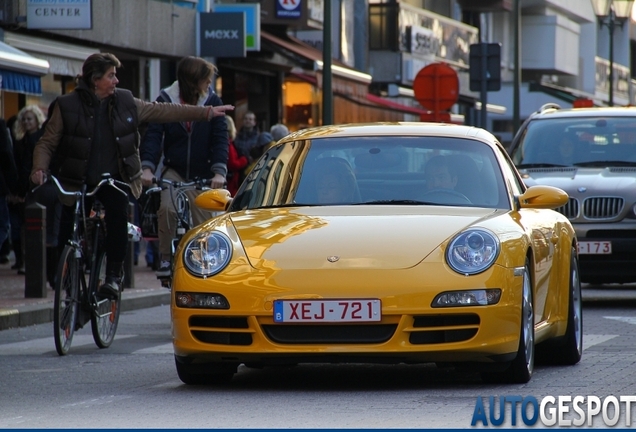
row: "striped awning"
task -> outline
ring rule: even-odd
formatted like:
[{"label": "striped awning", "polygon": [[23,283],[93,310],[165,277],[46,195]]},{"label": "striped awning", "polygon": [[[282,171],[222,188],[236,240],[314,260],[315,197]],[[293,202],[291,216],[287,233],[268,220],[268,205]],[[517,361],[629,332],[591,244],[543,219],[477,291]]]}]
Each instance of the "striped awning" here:
[{"label": "striped awning", "polygon": [[47,74],[49,70],[49,65],[48,61],[36,58],[22,51],[0,41],[0,90],[5,90],[28,94],[42,94],[40,79],[41,76]]}]

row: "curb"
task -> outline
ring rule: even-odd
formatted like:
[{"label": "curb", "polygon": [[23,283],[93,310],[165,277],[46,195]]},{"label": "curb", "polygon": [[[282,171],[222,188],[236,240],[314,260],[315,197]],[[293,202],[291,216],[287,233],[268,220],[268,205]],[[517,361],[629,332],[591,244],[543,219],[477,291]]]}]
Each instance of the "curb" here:
[{"label": "curb", "polygon": [[[53,321],[53,303],[48,302],[43,304],[19,306],[14,308],[0,309],[0,331],[14,328],[25,327],[38,324],[48,323]],[[125,290],[122,294],[121,307],[123,312],[139,309],[154,307],[169,304],[171,299],[171,291],[165,288],[159,289],[133,289]]]}]

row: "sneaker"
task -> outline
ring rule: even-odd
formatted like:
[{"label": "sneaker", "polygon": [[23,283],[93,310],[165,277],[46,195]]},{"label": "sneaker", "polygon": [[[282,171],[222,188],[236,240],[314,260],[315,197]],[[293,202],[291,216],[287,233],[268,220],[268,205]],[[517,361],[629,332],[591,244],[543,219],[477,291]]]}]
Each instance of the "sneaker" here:
[{"label": "sneaker", "polygon": [[105,281],[98,289],[97,293],[99,297],[106,298],[117,298],[120,292],[120,279],[114,276],[106,276]]},{"label": "sneaker", "polygon": [[171,265],[169,261],[163,261],[162,259],[159,269],[155,272],[157,277],[157,278],[161,278],[170,277],[171,273]]}]

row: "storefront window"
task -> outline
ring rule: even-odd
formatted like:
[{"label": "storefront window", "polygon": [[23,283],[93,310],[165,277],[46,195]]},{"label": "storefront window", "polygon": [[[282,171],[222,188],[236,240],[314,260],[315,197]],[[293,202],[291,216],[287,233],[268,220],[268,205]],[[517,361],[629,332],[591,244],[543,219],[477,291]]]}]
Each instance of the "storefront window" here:
[{"label": "storefront window", "polygon": [[292,132],[309,127],[316,126],[318,122],[320,107],[319,101],[320,101],[319,93],[312,84],[295,79],[287,79],[283,87],[284,109],[285,107],[284,122]]}]

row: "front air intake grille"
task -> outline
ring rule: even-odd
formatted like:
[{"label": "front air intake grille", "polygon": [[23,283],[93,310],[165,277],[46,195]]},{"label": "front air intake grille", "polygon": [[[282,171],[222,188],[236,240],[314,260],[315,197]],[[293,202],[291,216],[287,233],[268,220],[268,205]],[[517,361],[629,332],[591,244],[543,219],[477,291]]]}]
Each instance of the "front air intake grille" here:
[{"label": "front air intake grille", "polygon": [[563,206],[556,209],[556,211],[564,215],[569,219],[576,219],[579,215],[579,201],[573,198],[569,198],[568,202]]},{"label": "front air intake grille", "polygon": [[198,340],[205,343],[227,345],[252,345],[252,335],[247,333],[222,332],[208,331],[202,331],[196,330],[192,331],[192,335]]},{"label": "front air intake grille", "polygon": [[192,316],[189,321],[189,325],[192,327],[226,328],[243,329],[247,329],[248,325],[247,318],[243,317],[218,317],[196,316]]},{"label": "front air intake grille", "polygon": [[189,320],[189,324],[192,336],[201,342],[205,343],[227,345],[252,345],[252,331],[240,331],[243,330],[249,330],[248,322],[246,317],[223,317],[201,316],[192,316]]},{"label": "front air intake grille", "polygon": [[263,330],[268,338],[277,343],[286,344],[367,344],[382,343],[388,341],[393,335],[397,326],[393,324],[380,324],[378,325],[263,325]]},{"label": "front air intake grille", "polygon": [[583,200],[583,216],[587,219],[609,219],[618,216],[622,210],[624,205],[624,199],[620,197],[593,197]]},{"label": "front air intake grille", "polygon": [[470,339],[476,335],[479,329],[480,319],[478,315],[474,314],[458,314],[448,315],[445,314],[441,315],[431,315],[415,316],[413,324],[414,331],[412,331],[409,337],[409,342],[414,345],[423,344],[439,344],[464,341]]}]

